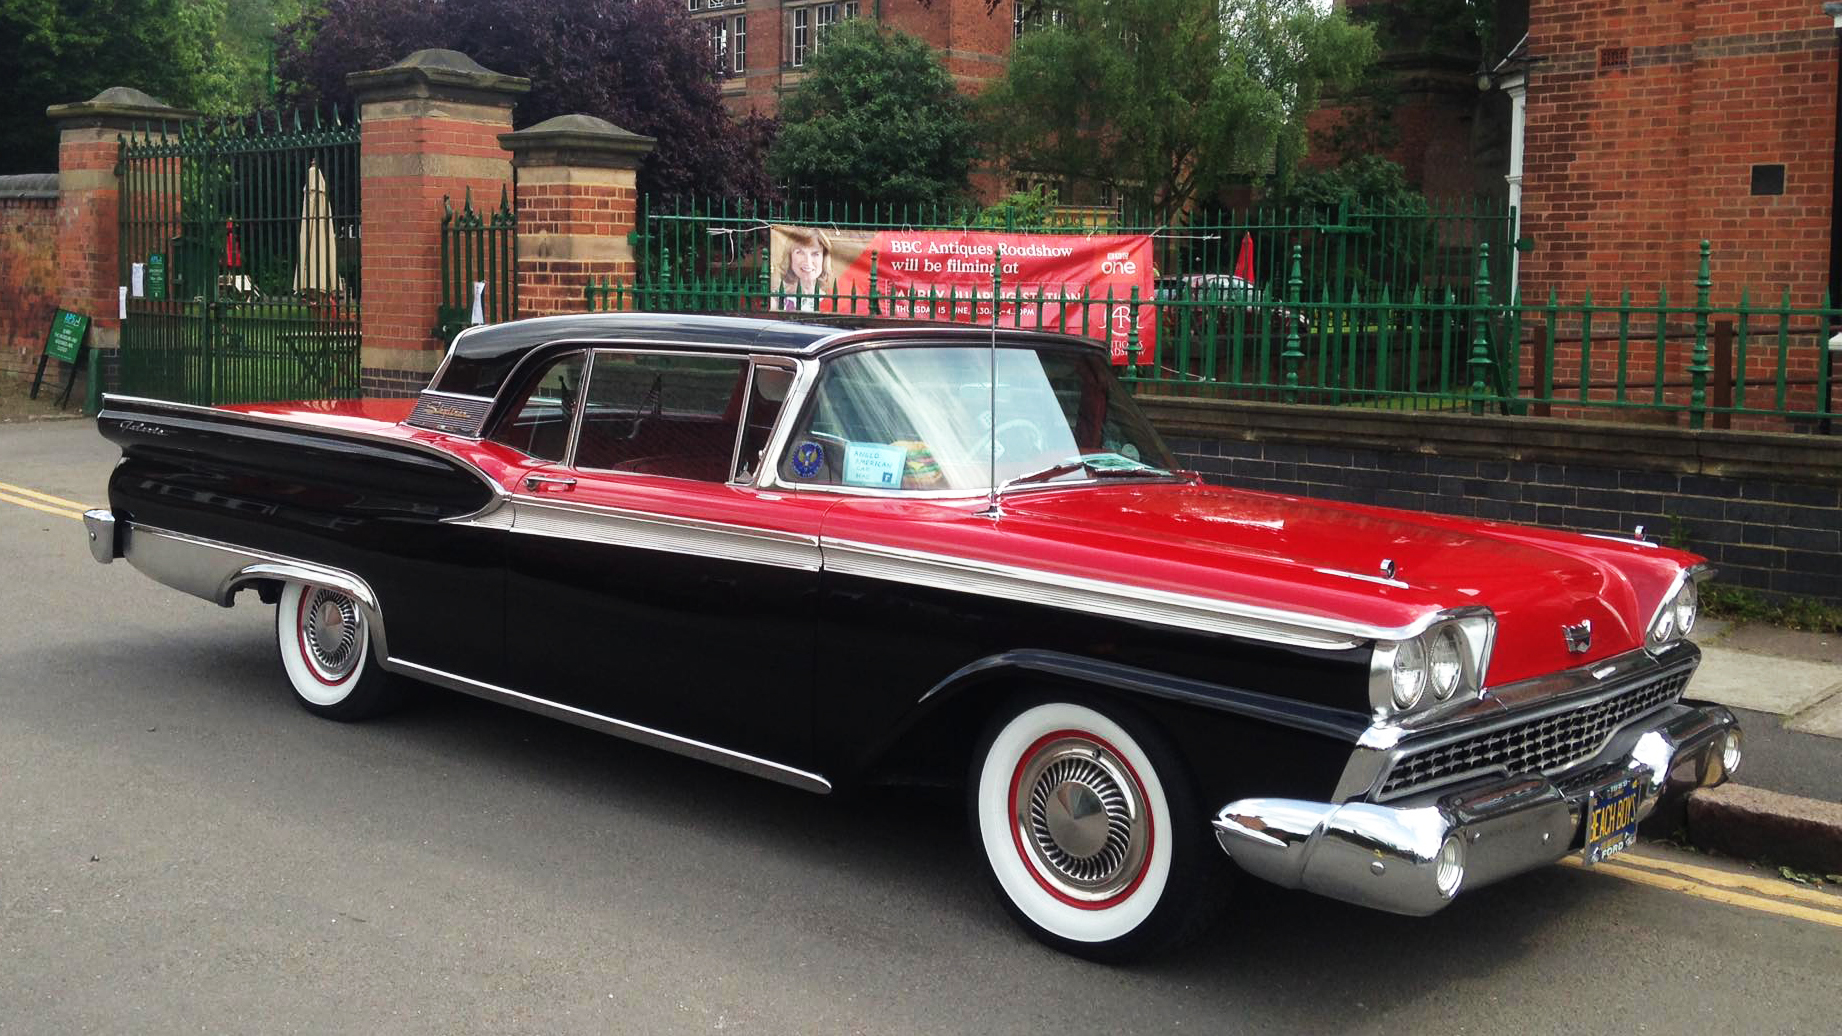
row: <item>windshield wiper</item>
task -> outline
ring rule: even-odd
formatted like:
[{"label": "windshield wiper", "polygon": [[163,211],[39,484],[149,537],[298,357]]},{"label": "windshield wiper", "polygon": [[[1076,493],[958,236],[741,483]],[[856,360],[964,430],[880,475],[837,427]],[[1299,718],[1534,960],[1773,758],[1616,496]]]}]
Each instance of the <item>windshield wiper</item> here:
[{"label": "windshield wiper", "polygon": [[1134,467],[1119,467],[1097,464],[1088,458],[1077,458],[1061,462],[1005,481],[997,487],[999,493],[1017,486],[1044,482],[1079,471],[1094,479],[1153,477],[1169,477],[1171,472],[1153,466],[1140,464]]}]

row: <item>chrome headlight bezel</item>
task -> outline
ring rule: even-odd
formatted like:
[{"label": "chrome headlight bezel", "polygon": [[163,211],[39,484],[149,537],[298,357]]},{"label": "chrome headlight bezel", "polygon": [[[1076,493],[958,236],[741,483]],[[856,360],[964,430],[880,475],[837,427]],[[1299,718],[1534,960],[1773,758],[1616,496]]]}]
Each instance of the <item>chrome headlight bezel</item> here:
[{"label": "chrome headlight bezel", "polygon": [[[1494,614],[1482,607],[1443,610],[1400,631],[1400,637],[1375,641],[1370,670],[1370,705],[1376,722],[1423,713],[1476,699],[1484,688],[1496,623]],[[1459,663],[1456,678],[1441,696],[1433,670],[1434,647],[1442,641],[1457,649]],[[1397,673],[1418,672],[1419,693],[1408,693],[1398,685]]]},{"label": "chrome headlight bezel", "polygon": [[1710,565],[1698,564],[1680,571],[1654,610],[1645,632],[1645,649],[1654,655],[1666,652],[1683,642],[1694,627],[1699,616],[1699,583],[1713,576],[1714,571]]}]

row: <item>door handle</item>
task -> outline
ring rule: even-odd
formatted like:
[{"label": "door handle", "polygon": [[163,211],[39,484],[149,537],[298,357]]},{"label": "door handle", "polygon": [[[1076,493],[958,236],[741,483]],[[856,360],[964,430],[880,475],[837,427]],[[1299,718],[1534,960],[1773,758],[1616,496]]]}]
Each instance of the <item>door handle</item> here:
[{"label": "door handle", "polygon": [[524,477],[524,482],[527,490],[534,492],[540,491],[542,486],[549,485],[564,488],[575,485],[577,481],[574,477],[559,477],[534,474],[529,474]]}]

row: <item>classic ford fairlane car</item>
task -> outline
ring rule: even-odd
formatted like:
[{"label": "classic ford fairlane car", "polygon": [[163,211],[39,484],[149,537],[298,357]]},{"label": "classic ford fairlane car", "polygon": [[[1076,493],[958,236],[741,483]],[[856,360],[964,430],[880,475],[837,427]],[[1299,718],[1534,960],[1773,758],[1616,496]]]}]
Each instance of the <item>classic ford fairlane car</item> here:
[{"label": "classic ford fairlane car", "polygon": [[357,720],[390,706],[408,677],[822,793],[849,782],[928,781],[963,787],[976,843],[1000,902],[1039,940],[1092,959],[1123,960],[1200,927],[1235,872],[1389,911],[1424,916],[1469,890],[1577,853],[1590,863],[1622,849],[1663,800],[1724,779],[1739,764],[1740,734],[1729,711],[1682,698],[1700,654],[1683,636],[1695,623],[1700,559],[1654,544],[1220,488],[1181,471],[1092,342],[1066,336],[957,327],[614,314],[530,320],[463,332],[419,400],[200,407],[109,396],[99,426],[125,454],[87,528],[97,561],[125,558],[153,578],[225,606],[249,589],[273,606],[281,669],[303,707],[328,719]]}]

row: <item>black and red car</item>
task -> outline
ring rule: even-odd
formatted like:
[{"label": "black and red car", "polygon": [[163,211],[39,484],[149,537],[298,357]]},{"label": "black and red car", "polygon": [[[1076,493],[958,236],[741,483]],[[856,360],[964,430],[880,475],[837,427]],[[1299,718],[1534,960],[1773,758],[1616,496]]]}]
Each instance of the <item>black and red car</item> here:
[{"label": "black and red car", "polygon": [[96,559],[125,558],[152,577],[226,606],[248,589],[276,608],[276,640],[288,686],[310,712],[354,721],[394,704],[405,678],[437,685],[823,793],[847,784],[916,779],[962,786],[982,857],[1001,902],[1036,937],[1073,953],[1109,960],[1145,953],[1201,925],[1234,871],[1403,914],[1431,914],[1466,890],[1578,853],[1593,862],[1628,845],[1637,822],[1673,794],[1723,780],[1739,762],[1739,732],[1726,709],[1687,702],[1700,559],[1660,545],[1219,488],[1180,471],[1092,341],[1044,333],[610,313],[532,320],[463,332],[419,400],[200,407],[109,396],[99,425],[124,453],[109,482],[109,509],[86,516]]}]

